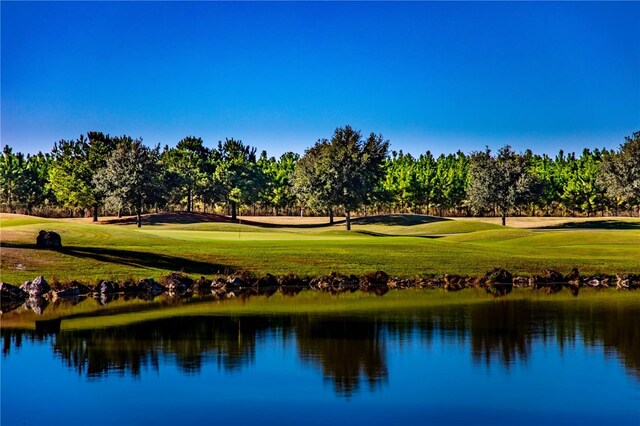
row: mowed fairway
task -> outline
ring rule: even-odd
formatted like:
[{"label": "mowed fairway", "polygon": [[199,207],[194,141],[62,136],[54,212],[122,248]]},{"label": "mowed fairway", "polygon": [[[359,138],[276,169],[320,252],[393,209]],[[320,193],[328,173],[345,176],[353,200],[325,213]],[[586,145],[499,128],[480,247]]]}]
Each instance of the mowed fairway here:
[{"label": "mowed fairway", "polygon": [[[583,228],[577,220],[554,221],[552,225],[538,228],[504,227],[482,220],[445,220],[428,216],[402,215],[369,217],[355,222],[353,232],[344,231],[344,225],[320,226],[317,221],[297,223],[290,217],[280,226],[277,221],[264,219],[265,226],[256,226],[261,218],[249,218],[254,225],[219,222],[182,221],[178,223],[156,223],[138,228],[129,224],[94,224],[86,219],[49,219],[3,214],[0,223],[2,281],[16,284],[39,275],[62,281],[74,279],[90,282],[107,278],[119,279],[159,276],[175,270],[183,271],[193,276],[222,274],[241,269],[256,273],[315,275],[335,271],[353,275],[382,269],[391,275],[404,276],[451,273],[460,274],[482,274],[492,267],[503,267],[514,273],[525,274],[539,273],[545,268],[553,268],[565,273],[575,266],[584,274],[625,272],[640,273],[640,219],[608,219],[586,221]],[[39,250],[33,246],[39,229],[53,230],[60,233],[64,247],[61,251]]]}]

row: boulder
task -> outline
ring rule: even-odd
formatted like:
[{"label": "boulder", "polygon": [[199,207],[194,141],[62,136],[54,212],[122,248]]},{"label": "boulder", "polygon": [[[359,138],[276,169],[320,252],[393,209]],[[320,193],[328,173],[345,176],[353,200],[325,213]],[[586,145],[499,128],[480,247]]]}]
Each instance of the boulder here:
[{"label": "boulder", "polygon": [[51,248],[56,249],[62,247],[60,234],[56,233],[57,232],[41,230],[38,235],[36,239],[36,247],[41,248]]},{"label": "boulder", "polygon": [[28,297],[28,293],[22,289],[4,282],[0,282],[0,299],[3,303],[17,301],[21,303]]},{"label": "boulder", "polygon": [[270,288],[277,288],[279,284],[278,281],[276,277],[270,274],[266,274],[266,275],[260,278],[254,283],[254,287],[258,288],[258,289],[262,290]]},{"label": "boulder", "polygon": [[449,274],[445,274],[444,279],[444,285],[443,287],[445,291],[457,291],[462,290],[465,286],[465,281],[464,277],[457,275]]},{"label": "boulder", "polygon": [[63,290],[57,291],[54,293],[56,298],[73,298],[79,296],[86,295],[91,292],[90,288],[80,283],[76,282],[72,282],[70,286]]},{"label": "boulder", "polygon": [[570,273],[566,276],[565,275],[564,279],[569,285],[574,286],[580,287],[581,285],[581,279],[580,274],[577,268],[573,268]]},{"label": "boulder", "polygon": [[115,293],[119,291],[119,287],[118,283],[112,281],[104,280],[103,280],[95,287],[94,291],[98,293],[105,294],[110,294]]},{"label": "boulder", "polygon": [[562,274],[552,269],[545,269],[543,277],[544,282],[549,283],[561,283],[566,282],[566,281]]},{"label": "boulder", "polygon": [[640,288],[640,275],[622,274],[616,274],[616,290],[632,290]]},{"label": "boulder", "polygon": [[513,276],[512,279],[513,286],[517,288],[525,287],[529,286],[529,279],[528,277],[520,276]]},{"label": "boulder", "polygon": [[502,268],[494,268],[487,272],[484,276],[484,280],[487,285],[498,283],[503,284],[513,284],[513,278],[510,272]]},{"label": "boulder", "polygon": [[419,288],[424,288],[433,289],[440,288],[444,285],[444,280],[438,277],[434,276],[430,276],[425,278],[420,279],[416,282],[416,286]]},{"label": "boulder", "polygon": [[209,290],[211,286],[212,282],[203,276],[202,276],[197,280],[195,281],[193,287],[199,292],[204,292]]},{"label": "boulder", "polygon": [[278,278],[278,285],[285,287],[305,287],[308,283],[297,275],[289,273],[291,274],[284,275]]},{"label": "boulder", "polygon": [[395,277],[390,277],[388,281],[387,286],[391,289],[398,290],[402,290],[413,287],[417,284],[414,280]]},{"label": "boulder", "polygon": [[226,282],[224,279],[220,278],[215,278],[217,279],[213,280],[210,286],[212,290],[221,291],[219,290],[224,290],[225,286],[226,286]]},{"label": "boulder", "polygon": [[581,278],[579,272],[577,268],[573,268],[571,272],[564,278],[567,283],[567,287],[573,296],[578,296],[581,285]]},{"label": "boulder", "polygon": [[20,288],[27,293],[32,297],[42,296],[52,290],[51,288],[43,276],[39,276],[33,281],[28,281],[24,283]]},{"label": "boulder", "polygon": [[[366,292],[371,291],[375,292],[376,289],[383,287],[388,290],[388,286],[389,276],[385,272],[381,271],[377,271],[369,274],[362,275],[359,280],[359,286],[360,290]],[[383,293],[382,294],[386,293],[386,291]]]},{"label": "boulder", "polygon": [[165,287],[158,283],[152,278],[145,278],[147,279],[142,279],[138,281],[137,286],[140,291],[146,293],[150,295],[158,295],[166,291]]},{"label": "boulder", "polygon": [[234,290],[236,289],[250,287],[250,284],[239,276],[229,276],[227,279],[225,287],[229,290]]},{"label": "boulder", "polygon": [[189,290],[194,283],[194,280],[184,274],[177,272],[171,272],[168,276],[164,277],[159,282],[170,291],[178,294],[182,294]]}]

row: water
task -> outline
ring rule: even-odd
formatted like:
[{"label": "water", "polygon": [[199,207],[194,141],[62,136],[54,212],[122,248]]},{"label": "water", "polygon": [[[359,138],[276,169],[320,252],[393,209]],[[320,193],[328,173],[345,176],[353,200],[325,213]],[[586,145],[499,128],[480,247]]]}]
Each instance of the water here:
[{"label": "water", "polygon": [[106,328],[75,331],[40,325],[38,332],[2,329],[2,425],[241,424],[360,424],[364,425],[385,424],[595,424],[640,425],[640,307],[581,307],[573,304],[514,301],[396,312],[349,315],[194,316],[159,319]]}]

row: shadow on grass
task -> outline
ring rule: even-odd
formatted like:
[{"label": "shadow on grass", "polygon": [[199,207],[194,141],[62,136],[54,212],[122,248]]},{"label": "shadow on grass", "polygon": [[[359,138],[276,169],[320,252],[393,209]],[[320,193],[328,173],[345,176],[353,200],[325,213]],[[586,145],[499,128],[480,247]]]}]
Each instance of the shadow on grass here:
[{"label": "shadow on grass", "polygon": [[356,218],[352,220],[353,223],[359,225],[382,225],[405,226],[410,226],[431,223],[452,220],[445,218],[427,215],[409,214],[394,214],[390,215],[379,215]]},{"label": "shadow on grass", "polygon": [[[53,251],[81,259],[90,259],[101,262],[140,268],[152,268],[168,270],[181,271],[192,274],[208,275],[222,273],[232,273],[236,269],[230,266],[204,262],[175,256],[140,251],[122,250],[118,249],[89,247],[71,246],[73,247],[64,247]],[[15,243],[2,242],[1,247],[26,249],[31,251],[28,256],[37,256],[37,252],[46,250],[35,248],[35,245]]]},{"label": "shadow on grass", "polygon": [[[209,213],[191,212],[171,212],[167,213],[148,214],[141,216],[142,225],[169,224],[188,224],[208,222],[233,223],[230,217],[226,216]],[[136,216],[128,216],[126,217],[101,221],[102,224],[108,224],[129,225],[136,224]]]},{"label": "shadow on grass", "polygon": [[434,239],[441,238],[448,235],[411,235],[393,234],[389,234],[378,232],[366,230],[356,230],[352,232],[360,234],[377,237],[402,237],[421,238]]},{"label": "shadow on grass", "polygon": [[537,229],[573,229],[616,230],[640,230],[640,221],[636,222],[615,220],[599,220],[597,221],[569,222],[557,225],[553,225],[539,228]]},{"label": "shadow on grass", "polygon": [[327,217],[326,223],[318,223],[296,224],[282,224],[261,222],[256,220],[246,219],[246,217],[242,217],[239,222],[237,221],[235,222],[246,225],[264,228],[286,228],[303,229],[307,229],[329,227],[336,225],[344,224],[346,222],[344,219],[340,220],[334,220],[333,224],[329,224],[329,218]]}]

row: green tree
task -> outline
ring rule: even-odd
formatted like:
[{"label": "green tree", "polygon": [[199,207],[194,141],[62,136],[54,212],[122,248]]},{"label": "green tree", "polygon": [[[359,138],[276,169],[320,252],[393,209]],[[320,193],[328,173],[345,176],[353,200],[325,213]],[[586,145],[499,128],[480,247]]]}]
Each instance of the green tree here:
[{"label": "green tree", "polygon": [[346,229],[351,230],[351,211],[355,210],[358,206],[368,201],[380,183],[384,175],[384,163],[388,150],[389,142],[384,140],[381,135],[371,134],[366,140],[362,139],[360,132],[353,129],[348,125],[343,128],[337,128],[331,140],[320,140],[312,148],[308,150],[298,163],[296,170],[295,185],[304,200],[311,204],[327,207],[331,212],[334,206],[343,206],[346,214]]},{"label": "green tree", "polygon": [[533,182],[533,178],[526,168],[524,158],[515,153],[508,145],[500,149],[496,157],[492,156],[488,148],[483,152],[472,153],[470,167],[470,181],[468,189],[468,197],[471,205],[480,211],[492,206],[497,206],[501,214],[503,227],[506,223],[506,217],[509,211],[522,202],[529,199]]},{"label": "green tree", "polygon": [[94,183],[95,173],[105,166],[107,159],[116,147],[116,141],[107,135],[100,132],[89,132],[86,138],[83,134],[76,140],[62,140],[55,144],[52,152],[55,160],[49,172],[49,179],[51,187],[58,201],[65,207],[72,209],[79,209],[83,212],[87,209],[92,209],[94,222],[98,220],[98,209],[103,202],[104,194]]},{"label": "green tree", "polygon": [[263,151],[257,163],[263,174],[265,180],[262,197],[263,201],[274,209],[274,215],[278,215],[282,209],[292,206],[296,198],[291,180],[293,171],[300,157],[298,154],[291,152],[286,152],[277,160],[273,157],[267,157],[266,151]]},{"label": "green tree", "polygon": [[226,138],[224,142],[220,141],[218,147],[218,162],[215,173],[216,181],[219,186],[221,198],[227,202],[231,209],[232,220],[237,220],[237,210],[238,206],[257,202],[264,183],[264,177],[261,170],[257,165],[256,154],[256,148],[244,144],[239,140]]},{"label": "green tree", "polygon": [[635,206],[638,208],[638,214],[640,217],[640,130],[625,138],[625,142],[620,147],[619,152],[612,152],[604,156],[601,164],[599,181],[606,191],[609,196],[617,201],[618,205],[625,204],[630,207]]},{"label": "green tree", "polygon": [[158,147],[151,149],[143,145],[141,140],[134,140],[129,137],[124,136],[118,139],[117,149],[111,155],[106,162],[105,167],[99,170],[94,179],[96,187],[123,206],[131,208],[135,212],[137,226],[141,228],[141,215],[143,210],[155,196],[158,192],[162,192],[159,164],[160,151]]},{"label": "green tree", "polygon": [[203,145],[203,139],[193,136],[187,136],[178,142],[175,148],[165,148],[163,163],[168,169],[168,172],[173,173],[173,189],[177,191],[179,200],[186,200],[186,212],[193,212],[194,198],[199,197],[203,202],[208,201],[209,192],[212,186],[212,181],[208,178],[213,175],[212,164],[210,160],[211,155],[211,151]]}]

